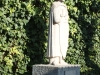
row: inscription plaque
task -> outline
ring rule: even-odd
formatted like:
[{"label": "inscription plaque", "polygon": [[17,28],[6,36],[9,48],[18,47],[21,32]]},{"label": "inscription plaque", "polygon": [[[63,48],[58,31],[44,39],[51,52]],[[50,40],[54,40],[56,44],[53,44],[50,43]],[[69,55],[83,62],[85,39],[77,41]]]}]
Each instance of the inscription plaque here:
[{"label": "inscription plaque", "polygon": [[68,71],[70,70],[64,72],[66,73],[63,75],[76,75],[76,71],[72,70]]}]

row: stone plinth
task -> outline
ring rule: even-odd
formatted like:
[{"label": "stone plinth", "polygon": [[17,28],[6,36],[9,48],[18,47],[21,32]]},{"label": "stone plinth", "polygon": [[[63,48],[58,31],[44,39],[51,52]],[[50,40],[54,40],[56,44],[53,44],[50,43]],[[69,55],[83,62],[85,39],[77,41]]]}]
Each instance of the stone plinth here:
[{"label": "stone plinth", "polygon": [[58,66],[52,65],[33,65],[32,68],[32,75],[80,75],[80,66],[78,65],[56,65]]}]

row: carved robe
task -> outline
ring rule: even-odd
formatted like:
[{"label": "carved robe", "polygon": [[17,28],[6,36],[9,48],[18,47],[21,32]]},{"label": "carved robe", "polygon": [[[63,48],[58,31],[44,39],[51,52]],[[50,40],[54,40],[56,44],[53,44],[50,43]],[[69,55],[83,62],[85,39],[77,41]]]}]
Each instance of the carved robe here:
[{"label": "carved robe", "polygon": [[48,35],[49,33],[48,38],[48,44],[47,53],[47,57],[61,57],[65,58],[66,56],[66,54],[68,46],[68,42],[69,30],[68,17],[68,13],[66,5],[60,2],[53,2],[50,12],[49,23],[49,31]]}]

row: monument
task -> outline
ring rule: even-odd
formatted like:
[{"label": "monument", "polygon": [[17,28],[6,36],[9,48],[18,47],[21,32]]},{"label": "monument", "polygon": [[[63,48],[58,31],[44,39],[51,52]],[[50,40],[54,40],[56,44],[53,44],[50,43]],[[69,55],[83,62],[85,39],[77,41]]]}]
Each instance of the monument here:
[{"label": "monument", "polygon": [[55,2],[53,2],[51,7],[50,14],[49,29],[49,37],[48,42],[47,57],[49,58],[50,62],[50,64],[57,65],[66,64],[68,64],[64,62],[64,58],[65,59],[68,46],[69,29],[68,18],[68,13],[66,5],[62,2],[65,0],[55,0]]},{"label": "monument", "polygon": [[65,62],[64,59],[65,59],[68,47],[68,42],[69,32],[68,15],[68,11],[66,6],[63,2],[66,0],[55,0],[52,4],[50,11],[49,22],[49,27],[48,40],[47,53],[47,57],[49,60],[49,64],[45,65],[33,65],[32,70],[32,75],[80,75],[80,66],[78,65],[72,65]]}]

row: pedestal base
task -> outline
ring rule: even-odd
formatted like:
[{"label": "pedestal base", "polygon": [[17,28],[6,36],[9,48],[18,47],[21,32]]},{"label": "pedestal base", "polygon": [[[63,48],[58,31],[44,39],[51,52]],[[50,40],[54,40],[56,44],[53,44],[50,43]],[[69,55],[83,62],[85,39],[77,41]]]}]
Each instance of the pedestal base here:
[{"label": "pedestal base", "polygon": [[33,65],[32,68],[32,75],[80,75],[80,66],[78,65],[55,65],[57,66],[53,65]]}]

